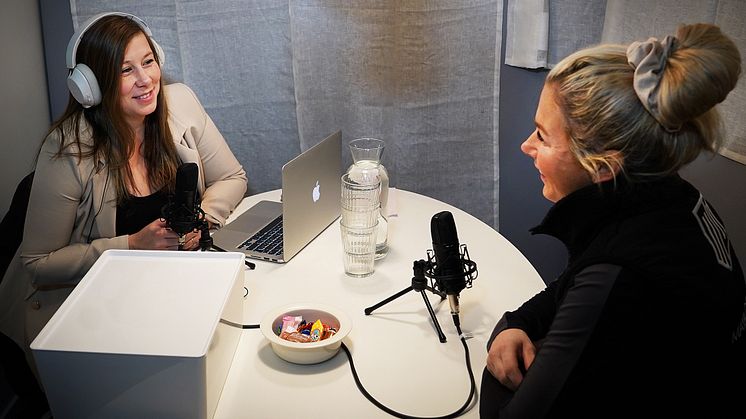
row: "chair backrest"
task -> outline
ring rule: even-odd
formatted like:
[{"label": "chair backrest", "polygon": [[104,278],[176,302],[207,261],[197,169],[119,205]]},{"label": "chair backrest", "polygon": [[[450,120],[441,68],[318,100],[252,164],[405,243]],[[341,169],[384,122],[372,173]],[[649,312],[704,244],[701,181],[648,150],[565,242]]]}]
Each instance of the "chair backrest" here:
[{"label": "chair backrest", "polygon": [[0,281],[1,281],[22,240],[25,220],[34,173],[33,171],[21,180],[15,191],[9,208],[7,212],[0,223]]}]

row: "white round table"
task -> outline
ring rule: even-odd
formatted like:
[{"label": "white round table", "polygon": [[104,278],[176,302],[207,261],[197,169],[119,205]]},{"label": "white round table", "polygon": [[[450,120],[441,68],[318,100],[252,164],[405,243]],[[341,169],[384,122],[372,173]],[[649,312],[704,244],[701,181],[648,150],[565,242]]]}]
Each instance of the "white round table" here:
[{"label": "white round table", "polygon": [[[460,292],[461,330],[467,335],[472,367],[478,386],[485,363],[487,338],[503,312],[514,309],[543,288],[544,284],[535,269],[515,247],[491,227],[455,207],[419,194],[392,189],[389,204],[395,214],[389,217],[389,255],[377,262],[373,276],[355,279],[344,274],[338,219],[285,265],[255,260],[256,269],[245,271],[245,284],[249,291],[244,301],[244,324],[258,324],[264,315],[276,307],[296,303],[316,302],[337,307],[346,313],[353,322],[352,330],[344,342],[350,348],[361,382],[375,398],[393,410],[412,416],[439,416],[454,412],[466,401],[470,386],[463,347],[451,317],[448,301],[426,291],[448,342],[440,342],[420,292],[412,291],[378,308],[369,316],[363,310],[412,285],[413,261],[426,258],[426,251],[431,248],[430,220],[435,213],[446,210],[453,213],[460,243],[467,245],[471,259],[477,263],[478,275],[471,288]],[[367,400],[356,388],[346,356],[342,350],[333,358],[315,366],[291,364],[277,357],[258,329],[243,330],[214,418],[360,418],[391,417]],[[279,200],[280,190],[275,190],[245,198],[230,219],[262,199]],[[477,418],[479,410],[475,407],[462,416]]]}]

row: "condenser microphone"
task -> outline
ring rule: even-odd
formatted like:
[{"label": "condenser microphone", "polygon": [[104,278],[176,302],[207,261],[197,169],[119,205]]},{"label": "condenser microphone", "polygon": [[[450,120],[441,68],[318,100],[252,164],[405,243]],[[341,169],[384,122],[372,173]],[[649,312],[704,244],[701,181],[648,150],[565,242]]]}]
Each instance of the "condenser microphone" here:
[{"label": "condenser microphone", "polygon": [[454,220],[452,214],[447,211],[443,211],[434,215],[431,220],[431,234],[435,261],[435,265],[433,269],[434,275],[446,279],[441,281],[443,286],[442,290],[449,294],[457,294],[465,288],[465,281],[460,256],[460,245]]},{"label": "condenser microphone", "polygon": [[198,165],[193,162],[188,162],[180,165],[177,170],[175,184],[175,203],[177,207],[193,212],[197,205],[197,199]]},{"label": "condenser microphone", "polygon": [[180,245],[182,245],[183,236],[199,227],[202,217],[201,207],[199,207],[197,191],[198,171],[197,163],[189,162],[180,165],[177,170],[175,184],[175,191],[173,195],[169,197],[169,201],[163,209],[163,217],[170,228],[179,235]]},{"label": "condenser microphone", "polygon": [[435,280],[437,287],[447,295],[452,315],[459,315],[459,294],[465,288],[470,286],[476,272],[476,264],[468,258],[468,253],[465,245],[460,245],[453,216],[449,211],[443,211],[434,215],[431,220],[431,232],[434,256],[434,264],[429,272],[431,277]]}]

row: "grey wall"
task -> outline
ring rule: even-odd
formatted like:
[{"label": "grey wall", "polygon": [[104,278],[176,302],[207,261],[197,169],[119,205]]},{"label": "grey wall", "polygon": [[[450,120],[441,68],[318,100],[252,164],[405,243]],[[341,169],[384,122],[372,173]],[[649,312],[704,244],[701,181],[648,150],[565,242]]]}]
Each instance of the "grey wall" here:
[{"label": "grey wall", "polygon": [[65,58],[65,54],[68,42],[74,32],[69,2],[56,0],[39,0],[39,4],[44,44],[44,54],[47,71],[47,81],[49,88],[49,106],[52,119],[57,119],[65,109],[69,96],[66,84],[67,72]]},{"label": "grey wall", "polygon": [[[694,184],[713,205],[723,220],[742,266],[746,267],[746,166],[719,155],[712,156],[708,155],[702,155],[681,172],[682,177]],[[745,82],[742,76],[741,82]]]},{"label": "grey wall", "polygon": [[502,64],[500,69],[499,146],[499,192],[499,231],[519,249],[530,261],[545,281],[549,282],[560,273],[565,264],[566,252],[563,245],[557,240],[544,235],[530,235],[528,231],[531,227],[538,225],[552,204],[542,196],[542,183],[531,159],[520,151],[520,144],[535,130],[534,117],[546,71],[534,71],[516,68]]},{"label": "grey wall", "polygon": [[[562,270],[567,255],[564,247],[559,241],[544,235],[531,236],[528,231],[532,227],[538,225],[551,205],[542,195],[542,183],[531,159],[520,151],[520,145],[535,129],[534,116],[547,70],[528,70],[505,65],[505,46],[506,38],[503,32],[500,75],[499,118],[499,202],[499,232],[515,245],[533,265],[546,283],[551,282]],[[506,29],[507,13],[503,13],[503,31]],[[507,10],[507,0],[505,0],[503,10]]]},{"label": "grey wall", "polygon": [[35,158],[43,136],[49,125],[48,97],[45,76],[45,66],[42,47],[42,37],[38,5],[37,1],[19,0],[3,0],[0,10],[0,55],[3,63],[0,67],[0,134],[0,180],[0,215],[4,215],[7,210],[18,182],[33,169]]}]

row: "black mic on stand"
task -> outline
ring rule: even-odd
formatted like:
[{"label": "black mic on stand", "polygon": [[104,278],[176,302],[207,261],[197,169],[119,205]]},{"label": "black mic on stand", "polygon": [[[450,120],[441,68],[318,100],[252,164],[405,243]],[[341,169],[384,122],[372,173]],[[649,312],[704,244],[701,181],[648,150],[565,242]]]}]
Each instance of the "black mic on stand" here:
[{"label": "black mic on stand", "polygon": [[[211,249],[221,252],[227,251],[214,245],[209,230],[209,226],[199,202],[199,197],[197,193],[197,187],[199,171],[197,163],[189,162],[180,165],[177,170],[176,179],[175,193],[169,196],[168,202],[162,209],[162,216],[168,227],[179,235],[179,250],[183,250],[185,235],[195,229],[200,231],[199,248],[204,251]],[[255,269],[255,264],[247,260],[243,260],[249,269]]]},{"label": "black mic on stand", "polygon": [[427,250],[427,261],[421,259],[414,262],[413,267],[414,276],[410,286],[372,306],[365,308],[365,314],[369,315],[378,308],[412,291],[416,291],[421,294],[441,343],[446,342],[446,336],[442,331],[425,291],[429,291],[441,297],[441,301],[448,298],[454,323],[463,340],[463,336],[460,329],[459,310],[459,294],[465,288],[471,288],[473,280],[477,278],[477,270],[476,263],[470,260],[466,246],[459,243],[455,225],[452,214],[447,210],[433,215],[431,222],[431,232],[434,250]]},{"label": "black mic on stand", "polygon": [[212,246],[212,239],[209,233],[209,227],[205,215],[198,202],[197,185],[199,171],[196,163],[188,162],[180,165],[177,170],[176,179],[175,193],[169,196],[168,203],[162,208],[162,216],[165,220],[168,227],[179,235],[179,250],[182,250],[186,234],[196,229],[201,231],[200,246],[204,251]]},{"label": "black mic on stand", "polygon": [[470,260],[466,245],[460,245],[453,216],[449,211],[443,211],[434,215],[431,220],[431,234],[433,246],[433,252],[428,251],[429,268],[426,272],[427,276],[435,281],[434,287],[444,292],[447,296],[454,321],[458,322],[458,317],[460,309],[459,302],[460,292],[465,288],[470,288],[473,280],[477,277],[476,263]]}]

